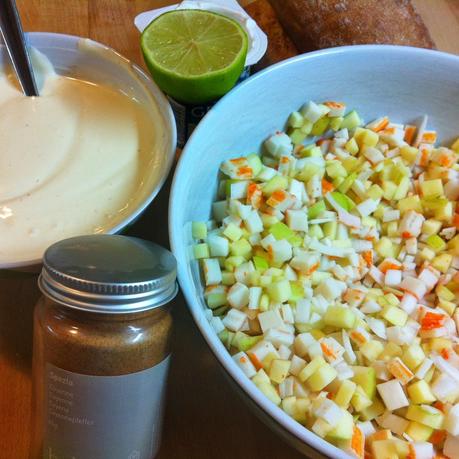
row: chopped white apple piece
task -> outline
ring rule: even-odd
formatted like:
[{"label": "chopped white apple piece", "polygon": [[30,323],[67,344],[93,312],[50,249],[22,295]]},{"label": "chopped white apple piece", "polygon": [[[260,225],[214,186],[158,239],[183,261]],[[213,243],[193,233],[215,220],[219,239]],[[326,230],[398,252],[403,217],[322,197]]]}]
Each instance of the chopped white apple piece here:
[{"label": "chopped white apple piece", "polygon": [[389,411],[393,411],[404,407],[409,405],[409,402],[399,381],[395,380],[391,380],[383,383],[377,384],[377,389],[386,407]]},{"label": "chopped white apple piece", "polygon": [[256,370],[254,366],[248,357],[246,353],[241,351],[242,352],[237,353],[232,356],[233,360],[235,361],[237,365],[244,373],[247,377],[251,378],[256,375]]}]

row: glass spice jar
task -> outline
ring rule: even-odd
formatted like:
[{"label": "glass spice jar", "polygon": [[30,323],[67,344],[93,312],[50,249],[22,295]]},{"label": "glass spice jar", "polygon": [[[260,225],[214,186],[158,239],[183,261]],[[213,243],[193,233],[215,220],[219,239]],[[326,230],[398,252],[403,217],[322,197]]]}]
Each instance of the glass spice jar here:
[{"label": "glass spice jar", "polygon": [[43,296],[36,306],[34,318],[33,389],[33,432],[31,450],[31,459],[150,459],[158,452],[161,429],[163,405],[169,361],[172,320],[170,313],[171,303],[177,292],[175,259],[169,251],[153,243],[134,238],[114,235],[95,235],[72,238],[53,244],[45,253],[39,283]]}]

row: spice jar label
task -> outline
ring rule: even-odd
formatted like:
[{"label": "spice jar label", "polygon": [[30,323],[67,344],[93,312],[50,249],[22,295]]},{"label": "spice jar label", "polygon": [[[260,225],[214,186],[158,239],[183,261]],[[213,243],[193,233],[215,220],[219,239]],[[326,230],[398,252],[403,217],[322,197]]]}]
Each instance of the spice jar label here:
[{"label": "spice jar label", "polygon": [[160,363],[151,368],[139,372],[118,376],[95,376],[78,374],[61,369],[48,363],[46,367],[45,382],[45,418],[43,449],[43,459],[150,459],[156,454],[159,444],[165,387],[170,357]]}]

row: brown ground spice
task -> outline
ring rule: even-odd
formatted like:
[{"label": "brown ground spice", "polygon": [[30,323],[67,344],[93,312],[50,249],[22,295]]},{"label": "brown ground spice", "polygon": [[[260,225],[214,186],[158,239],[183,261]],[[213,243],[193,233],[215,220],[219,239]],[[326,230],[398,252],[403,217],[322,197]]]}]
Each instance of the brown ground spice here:
[{"label": "brown ground spice", "polygon": [[37,362],[47,362],[62,369],[75,373],[100,376],[113,376],[127,374],[150,368],[159,363],[170,353],[172,321],[168,305],[155,309],[139,313],[117,314],[94,313],[71,309],[57,304],[45,297],[38,302],[35,312],[34,343]]}]

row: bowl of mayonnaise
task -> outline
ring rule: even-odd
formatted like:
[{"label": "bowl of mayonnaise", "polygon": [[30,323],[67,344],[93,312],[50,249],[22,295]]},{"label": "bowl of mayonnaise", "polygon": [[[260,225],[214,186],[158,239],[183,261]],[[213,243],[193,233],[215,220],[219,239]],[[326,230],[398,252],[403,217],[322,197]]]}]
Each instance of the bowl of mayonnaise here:
[{"label": "bowl of mayonnaise", "polygon": [[24,97],[9,62],[6,48],[0,44],[0,268],[24,267],[40,263],[45,249],[56,241],[76,235],[118,232],[138,217],[158,193],[172,165],[176,144],[176,131],[173,113],[166,98],[148,76],[135,65],[110,48],[88,39],[66,35],[46,33],[30,33],[31,58],[39,88],[40,97]]}]

